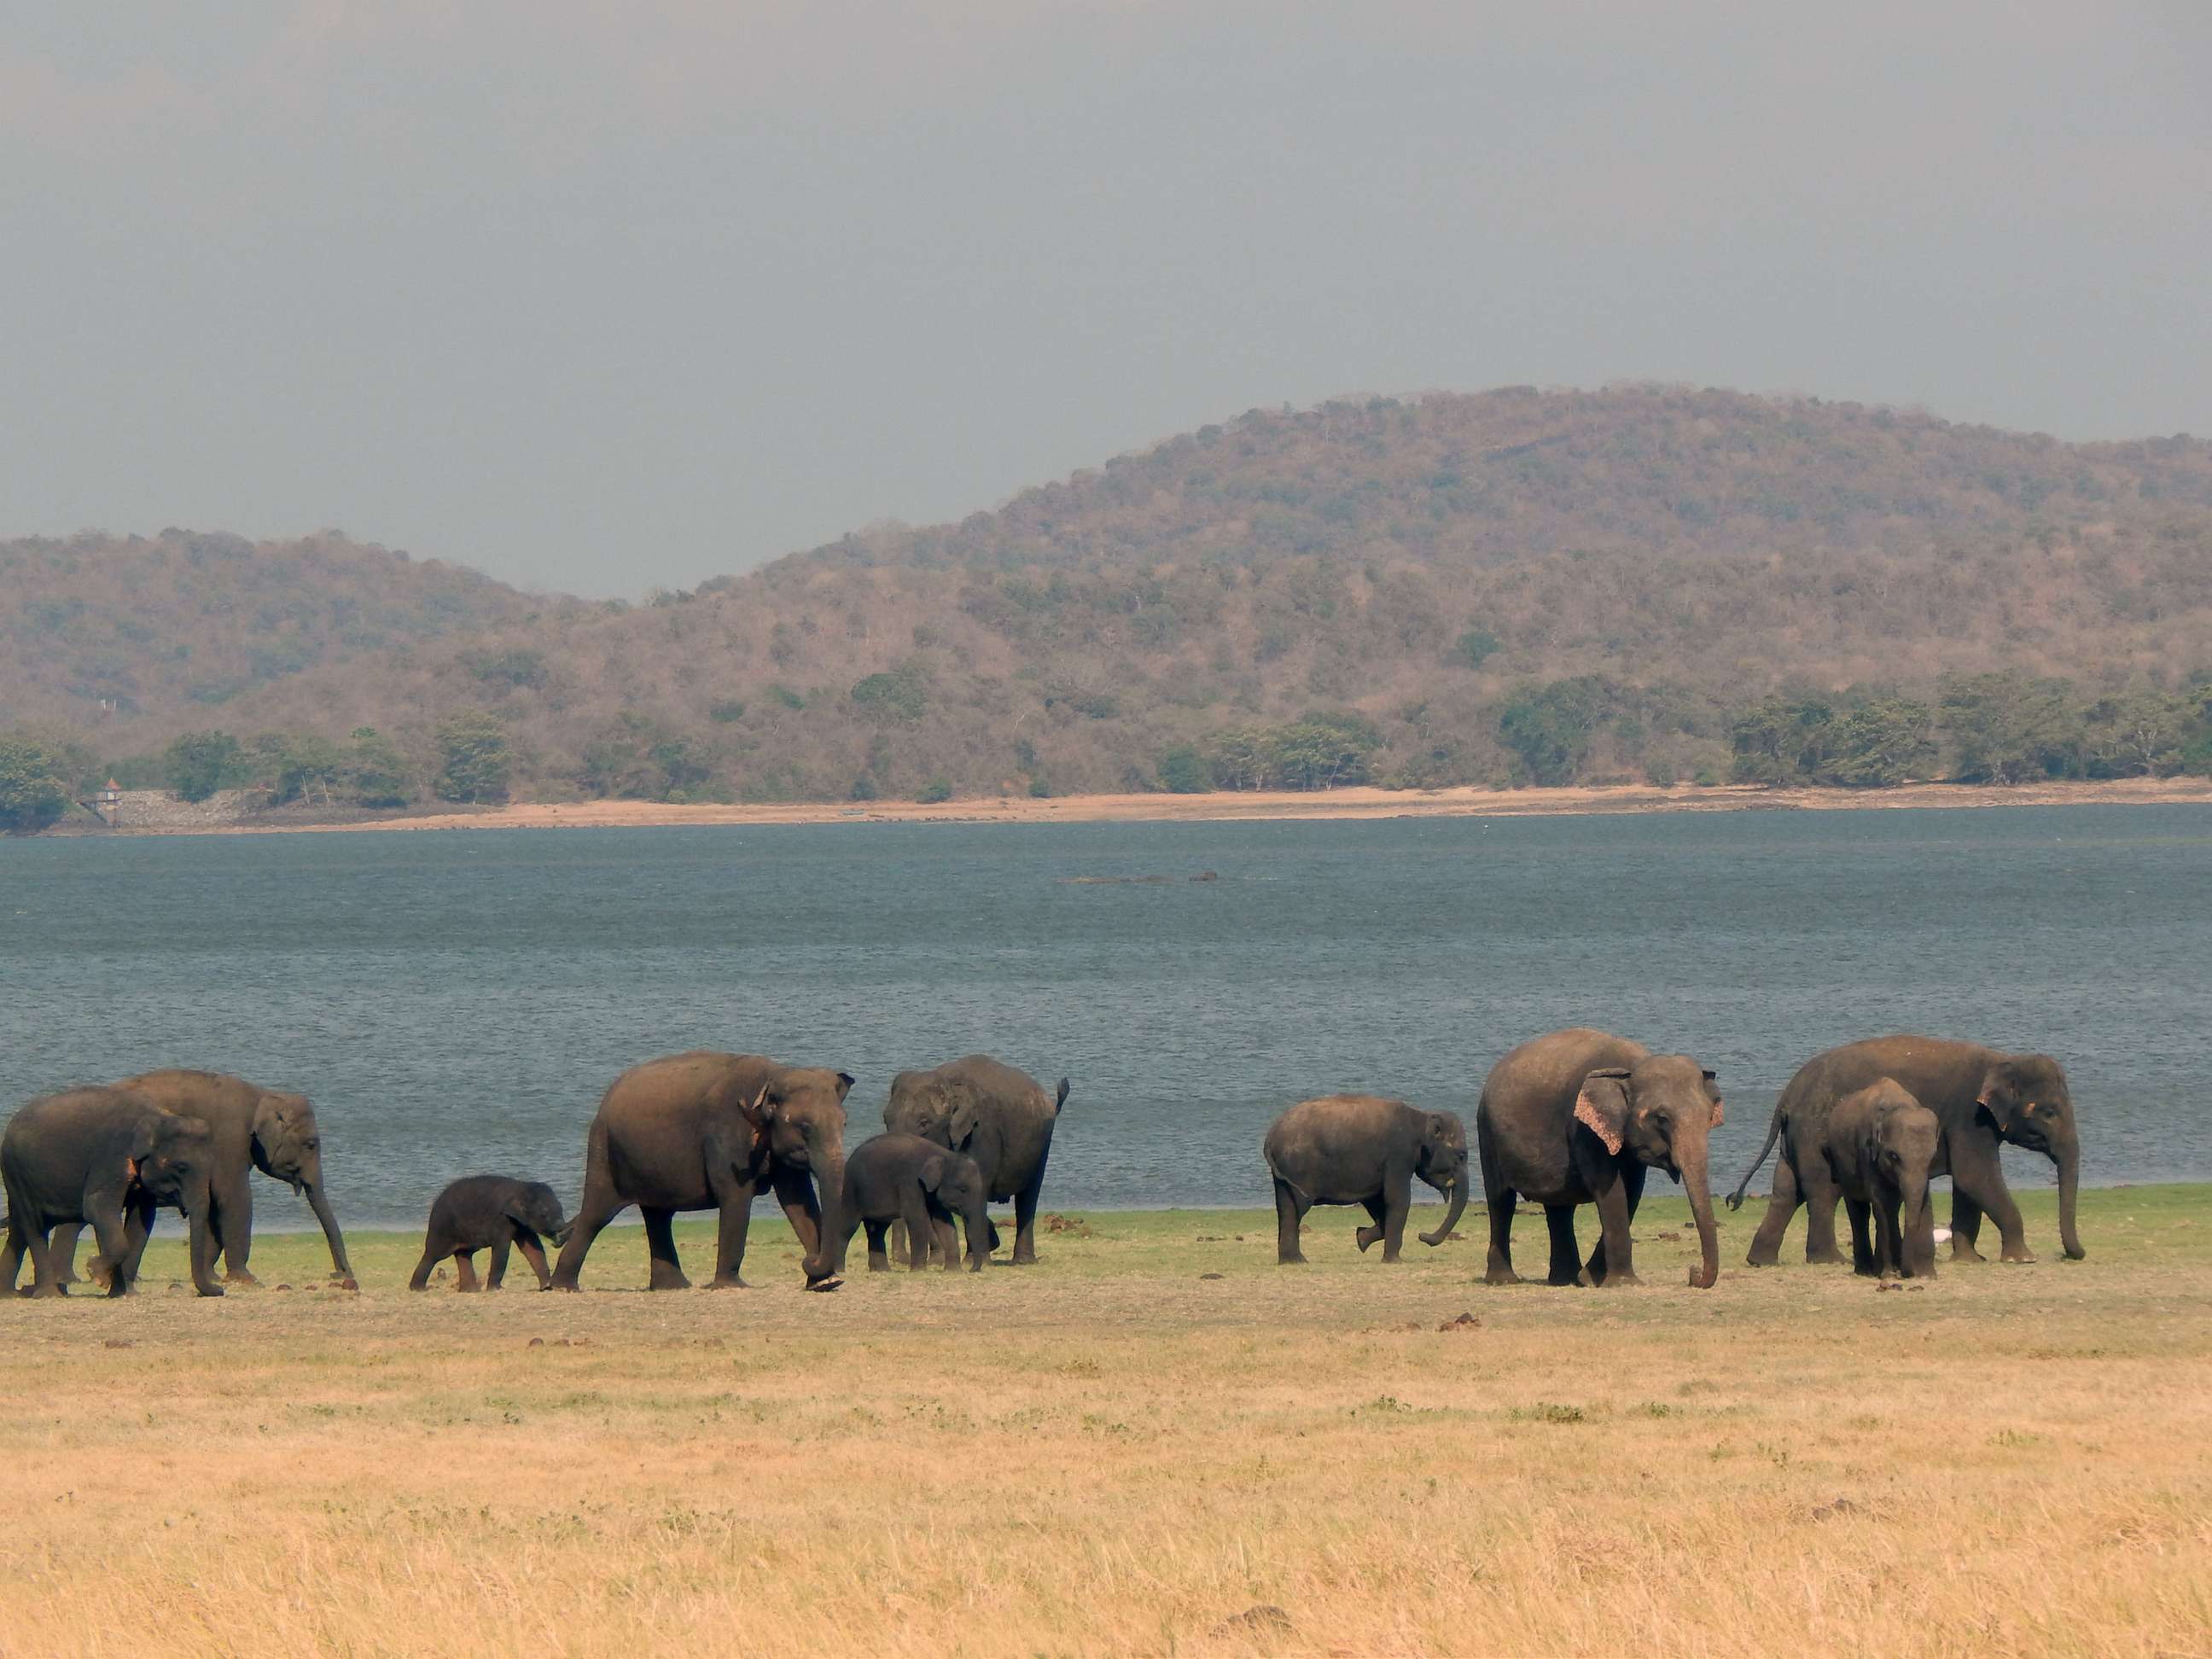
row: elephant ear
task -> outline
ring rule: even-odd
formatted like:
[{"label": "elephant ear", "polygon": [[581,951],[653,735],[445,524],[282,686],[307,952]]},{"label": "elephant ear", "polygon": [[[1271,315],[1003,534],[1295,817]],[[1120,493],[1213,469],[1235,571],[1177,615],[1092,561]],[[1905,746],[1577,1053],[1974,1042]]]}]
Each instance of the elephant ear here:
[{"label": "elephant ear", "polygon": [[849,1073],[841,1071],[836,1075],[836,1088],[838,1098],[841,1103],[844,1100],[855,1083],[855,1079]]},{"label": "elephant ear", "polygon": [[1604,1068],[1587,1074],[1576,1100],[1573,1118],[1594,1133],[1610,1156],[1617,1156],[1621,1151],[1629,1105],[1626,1083],[1630,1073],[1626,1068]]},{"label": "elephant ear", "polygon": [[1709,1068],[1701,1071],[1706,1094],[1711,1104],[1709,1129],[1717,1129],[1724,1123],[1724,1106],[1723,1098],[1717,1086],[1717,1073]]},{"label": "elephant ear", "polygon": [[2002,1134],[2011,1132],[2022,1104],[2020,1091],[2000,1070],[1993,1068],[1984,1075],[1976,1105],[1988,1114]]},{"label": "elephant ear", "polygon": [[976,1128],[980,1115],[976,1095],[970,1087],[960,1086],[947,1091],[947,1128],[950,1142],[956,1148],[961,1146],[971,1138]]},{"label": "elephant ear", "polygon": [[939,1189],[946,1173],[947,1161],[943,1154],[933,1154],[923,1162],[919,1171],[919,1179],[925,1191],[934,1193]]},{"label": "elephant ear", "polygon": [[778,1103],[771,1098],[771,1085],[763,1081],[748,1102],[740,1097],[740,1110],[750,1126],[757,1131],[764,1130],[774,1121],[778,1114]]}]

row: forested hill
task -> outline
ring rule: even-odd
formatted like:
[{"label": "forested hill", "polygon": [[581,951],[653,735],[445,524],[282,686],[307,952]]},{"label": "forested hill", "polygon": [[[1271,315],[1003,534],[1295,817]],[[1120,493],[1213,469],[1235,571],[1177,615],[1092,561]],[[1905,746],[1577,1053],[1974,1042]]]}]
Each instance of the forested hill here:
[{"label": "forested hill", "polygon": [[[221,647],[245,672],[142,674],[115,714],[88,708],[65,586],[47,575],[37,611],[0,596],[5,713],[70,721],[82,751],[137,760],[141,777],[180,733],[222,729],[223,775],[301,793],[300,744],[321,738],[304,790],[343,799],[355,730],[382,732],[379,799],[401,794],[789,799],[1097,790],[1747,777],[1878,784],[1907,776],[2096,775],[2212,766],[2212,446],[2184,437],[2081,446],[1854,404],[1645,387],[1344,402],[1212,425],[945,526],[881,528],[634,608],[528,599],[477,578],[376,553],[371,584],[397,607],[379,641],[345,629],[297,665],[238,644],[259,549],[194,574],[194,605],[138,604],[140,661]],[[123,552],[161,539],[80,558],[82,583],[112,589]],[[227,611],[207,596],[224,580],[241,594]],[[336,544],[340,569],[373,551]]]}]

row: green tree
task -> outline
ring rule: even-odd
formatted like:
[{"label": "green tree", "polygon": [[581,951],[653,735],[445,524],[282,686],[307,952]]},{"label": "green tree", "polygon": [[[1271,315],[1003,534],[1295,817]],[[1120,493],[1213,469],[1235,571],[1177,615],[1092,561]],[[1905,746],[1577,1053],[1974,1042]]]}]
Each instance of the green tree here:
[{"label": "green tree", "polygon": [[1302,790],[1319,790],[1363,783],[1368,780],[1370,757],[1381,744],[1381,734],[1372,724],[1354,713],[1310,713],[1299,721],[1268,732],[1265,742],[1268,772],[1281,787]]},{"label": "green tree", "polygon": [[907,663],[893,672],[869,675],[854,685],[849,695],[855,706],[871,718],[909,722],[919,720],[927,706],[927,692],[925,675],[918,665]]},{"label": "green tree", "polygon": [[331,805],[334,789],[345,777],[348,757],[337,743],[319,735],[301,732],[269,732],[257,738],[250,759],[258,780],[266,784],[277,803],[296,800]]},{"label": "green tree", "polygon": [[70,800],[68,759],[59,746],[20,727],[0,734],[0,831],[15,834],[33,834],[57,821],[67,809]]},{"label": "green tree", "polygon": [[1942,711],[1955,755],[1954,774],[1962,781],[2013,785],[2034,778],[2063,775],[2079,767],[2083,731],[2079,712],[2073,707],[2066,681],[2033,678],[2015,672],[1947,678],[1942,685]]},{"label": "green tree", "polygon": [[1182,743],[1163,751],[1158,761],[1158,774],[1161,787],[1170,793],[1190,794],[1209,792],[1212,781],[1206,763],[1194,745]]},{"label": "green tree", "polygon": [[1939,753],[1934,735],[1935,713],[1927,704],[1909,699],[1892,697],[1872,702],[1850,711],[1833,726],[1832,751],[1820,773],[1822,781],[1850,787],[1889,787],[1929,775]]},{"label": "green tree", "polygon": [[2143,688],[2121,696],[2101,699],[2085,715],[2095,771],[2106,775],[2171,775],[2183,768],[2185,749],[2199,714],[2196,702],[2186,696]]},{"label": "green tree", "polygon": [[502,802],[507,798],[514,760],[503,724],[489,713],[476,712],[455,715],[440,723],[434,732],[441,760],[436,792],[443,800],[475,804]]},{"label": "green tree", "polygon": [[355,803],[368,807],[390,807],[405,805],[412,797],[412,789],[406,761],[393,741],[370,727],[355,728],[345,761],[345,787]]},{"label": "green tree", "polygon": [[1478,670],[1492,656],[1502,648],[1502,642],[1492,634],[1485,629],[1473,628],[1462,634],[1447,656],[1448,662],[1455,665]]},{"label": "green tree", "polygon": [[1540,786],[1563,785],[1573,781],[1588,754],[1593,732],[1605,716],[1608,690],[1601,680],[1588,676],[1520,689],[1504,707],[1498,720],[1500,741],[1518,757],[1529,779]]},{"label": "green tree", "polygon": [[1832,708],[1824,701],[1776,696],[1768,697],[1737,716],[1731,724],[1730,739],[1735,756],[1731,770],[1735,781],[1772,787],[1814,781],[1826,767],[1834,738]]},{"label": "green tree", "polygon": [[948,779],[941,775],[937,775],[926,781],[916,794],[915,799],[921,804],[939,804],[951,799],[953,793],[952,785]]},{"label": "green tree", "polygon": [[168,787],[188,803],[204,801],[222,788],[239,787],[250,779],[245,750],[234,736],[221,730],[185,733],[171,743],[164,752],[165,769]]}]

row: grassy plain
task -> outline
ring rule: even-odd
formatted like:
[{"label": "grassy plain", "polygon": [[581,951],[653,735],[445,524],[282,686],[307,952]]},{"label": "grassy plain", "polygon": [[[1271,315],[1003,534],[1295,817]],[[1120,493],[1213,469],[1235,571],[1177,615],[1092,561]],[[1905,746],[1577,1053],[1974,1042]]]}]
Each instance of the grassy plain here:
[{"label": "grassy plain", "polygon": [[[1946,1269],[1935,1283],[1882,1291],[1838,1269],[1728,1267],[1711,1293],[1685,1286],[1695,1243],[1679,1201],[1656,1201],[1638,1221],[1640,1289],[1485,1288],[1477,1215],[1457,1242],[1389,1267],[1352,1247],[1352,1211],[1316,1212],[1304,1270],[1273,1265],[1272,1218],[1255,1212],[1093,1215],[1042,1238],[1039,1267],[969,1275],[857,1274],[834,1297],[799,1294],[796,1249],[782,1224],[756,1224],[750,1291],[647,1295],[637,1231],[605,1235],[578,1297],[538,1296],[519,1257],[501,1295],[407,1294],[416,1237],[363,1234],[352,1241],[362,1293],[321,1289],[315,1239],[258,1240],[266,1288],[204,1304],[182,1289],[177,1243],[158,1240],[141,1295],[0,1309],[1,1451],[9,1521],[0,1546],[0,1650],[10,1655],[755,1652],[1320,1654],[1796,1651],[2197,1655],[2212,1649],[2212,1188],[2160,1187],[2083,1194],[2084,1263],[2058,1261],[2050,1194],[2025,1195],[2039,1264]],[[1726,1217],[1723,1263],[1739,1262],[1756,1211]],[[1524,1255],[1541,1263],[1541,1219],[1523,1216]]]}]

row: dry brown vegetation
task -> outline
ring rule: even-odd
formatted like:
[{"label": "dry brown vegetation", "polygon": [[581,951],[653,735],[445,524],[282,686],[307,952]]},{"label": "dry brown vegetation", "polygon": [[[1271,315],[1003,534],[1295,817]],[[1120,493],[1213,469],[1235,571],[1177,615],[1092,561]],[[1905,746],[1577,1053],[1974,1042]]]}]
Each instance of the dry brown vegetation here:
[{"label": "dry brown vegetation", "polygon": [[[2081,706],[2145,690],[2178,693],[2212,662],[2212,445],[2182,438],[2081,446],[1884,409],[1661,386],[1584,393],[1508,391],[1246,415],[1038,489],[951,526],[878,530],[635,608],[539,601],[330,543],[317,555],[407,611],[376,646],[251,655],[254,644],[331,636],[313,605],[253,606],[254,561],[299,563],[297,549],[228,555],[193,582],[236,587],[235,603],[190,605],[158,582],[137,598],[139,562],[179,571],[178,544],[91,543],[15,544],[0,610],[0,726],[11,715],[74,720],[103,757],[152,751],[186,728],[383,730],[403,743],[423,793],[435,789],[439,720],[488,709],[512,738],[520,797],[776,800],[1178,787],[1169,756],[1188,744],[1232,778],[1237,734],[1323,714],[1364,721],[1366,774],[1402,785],[1504,784],[1531,776],[1529,759],[1500,738],[1500,712],[1528,687],[1572,681],[1583,738],[1552,783],[1727,776],[1734,718],[1767,692],[1935,696],[1941,677],[1999,671],[2073,678]],[[210,679],[154,665],[180,647],[226,665]],[[96,722],[85,698],[126,684],[137,709]]]},{"label": "dry brown vegetation", "polygon": [[[13,1518],[0,1584],[0,1647],[12,1653],[165,1651],[559,1654],[726,1652],[1469,1654],[1863,1650],[1870,1644],[1945,1654],[2197,1654],[2212,1645],[2212,1192],[2167,1187],[2083,1194],[2087,1262],[1948,1269],[1932,1285],[1882,1290],[1835,1269],[1728,1270],[1713,1292],[1689,1291],[1680,1204],[1655,1204],[1638,1224],[1644,1287],[1605,1293],[1480,1285],[1480,1217],[1461,1241],[1390,1268],[1352,1250],[1347,1212],[1316,1213],[1304,1270],[1275,1268],[1270,1218],[1258,1213],[1101,1214],[1043,1238],[1040,1267],[969,1275],[858,1275],[836,1297],[803,1296],[787,1233],[760,1231],[755,1291],[647,1296],[635,1231],[607,1234],[577,1296],[406,1294],[415,1238],[356,1238],[362,1295],[312,1289],[313,1240],[258,1240],[270,1288],[208,1304],[165,1288],[178,1246],[161,1241],[138,1298],[7,1305],[0,1358],[15,1407],[0,1428]],[[2032,1242],[2052,1238],[2049,1194],[2026,1194]],[[1725,1218],[1736,1260],[1753,1212]]]}]

